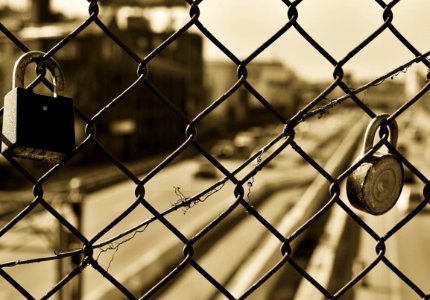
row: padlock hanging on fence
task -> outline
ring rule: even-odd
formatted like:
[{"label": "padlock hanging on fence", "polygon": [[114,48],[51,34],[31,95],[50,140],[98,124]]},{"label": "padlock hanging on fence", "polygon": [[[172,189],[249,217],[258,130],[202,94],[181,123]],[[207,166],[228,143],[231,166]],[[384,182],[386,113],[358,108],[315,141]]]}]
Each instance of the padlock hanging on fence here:
[{"label": "padlock hanging on fence", "polygon": [[26,67],[31,63],[35,63],[44,56],[45,52],[37,51],[29,51],[20,57],[16,62],[13,71],[12,90],[4,97],[4,106],[1,150],[3,154],[18,157],[36,160],[44,160],[56,163],[60,162],[64,156],[74,150],[75,146],[73,102],[71,98],[63,97],[64,81],[63,74],[59,65],[53,58],[49,58],[42,63],[52,74],[54,87],[53,96],[49,96],[37,94],[31,90],[24,88],[24,76]]},{"label": "padlock hanging on fence", "polygon": [[[347,196],[351,204],[357,208],[373,215],[380,215],[391,209],[397,201],[403,188],[404,176],[404,172],[402,164],[396,156],[390,153],[382,153],[378,151],[365,160],[347,179]],[[372,149],[374,138],[382,122],[389,115],[383,114],[373,118],[366,130],[365,135],[363,149],[358,159],[360,159],[368,152]],[[398,128],[395,120],[389,125],[389,136],[391,145],[396,147],[398,135]]]}]

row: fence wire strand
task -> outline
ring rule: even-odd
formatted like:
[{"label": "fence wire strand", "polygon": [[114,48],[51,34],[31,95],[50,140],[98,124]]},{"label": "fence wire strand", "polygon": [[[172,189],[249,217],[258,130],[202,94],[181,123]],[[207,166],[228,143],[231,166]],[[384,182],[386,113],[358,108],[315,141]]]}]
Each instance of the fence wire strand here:
[{"label": "fence wire strand", "polygon": [[[338,176],[324,168],[313,153],[307,151],[296,136],[296,130],[313,116],[323,116],[340,106],[347,100],[372,119],[379,113],[366,104],[361,94],[409,72],[413,64],[430,68],[430,50],[422,53],[407,39],[393,23],[395,14],[393,10],[401,0],[387,2],[374,0],[381,8],[382,24],[342,58],[338,60],[302,27],[299,10],[306,0],[282,1],[288,10],[286,23],[242,60],[220,41],[220,37],[211,32],[200,18],[202,1],[183,0],[189,10],[189,19],[177,30],[160,42],[148,53],[140,53],[116,34],[100,16],[99,1],[91,0],[88,4],[88,17],[69,33],[64,36],[45,53],[44,59],[54,57],[77,38],[84,35],[95,27],[131,60],[136,71],[136,78],[115,96],[99,102],[105,104],[89,115],[78,106],[74,106],[75,118],[85,124],[85,137],[71,154],[38,177],[19,160],[6,156],[7,162],[32,185],[34,198],[0,229],[0,239],[10,232],[35,210],[40,209],[59,222],[61,227],[78,242],[73,249],[59,249],[51,255],[0,263],[0,277],[24,297],[30,299],[36,298],[6,271],[17,266],[68,259],[75,256],[80,256],[79,263],[54,285],[42,298],[48,299],[63,289],[87,268],[91,267],[108,281],[125,297],[131,299],[145,299],[153,297],[161,289],[181,276],[181,271],[187,267],[193,268],[227,299],[244,299],[251,295],[273,276],[288,265],[307,281],[327,299],[338,299],[353,288],[380,264],[384,265],[421,298],[430,299],[429,295],[410,278],[386,256],[386,242],[396,234],[428,205],[429,196],[425,195],[419,205],[382,236],[367,224],[340,198],[340,183],[359,166],[360,160]],[[60,171],[89,147],[93,147],[99,153],[124,176],[135,185],[135,199],[107,225],[90,238],[83,233],[81,228],[71,221],[49,201],[43,190]],[[96,134],[99,123],[110,116],[120,106],[127,105],[127,100],[137,89],[146,88],[158,103],[186,128],[185,134],[177,147],[142,177],[109,151],[109,145]],[[281,258],[242,294],[236,296],[201,264],[195,254],[199,242],[232,215],[238,207],[245,209],[247,216],[262,225],[268,233],[279,241]],[[224,93],[191,117],[179,107],[164,87],[159,87],[150,75],[158,66],[154,63],[168,48],[191,30],[198,31],[207,42],[213,44],[237,69],[237,78]],[[291,32],[295,32],[326,61],[333,67],[333,81],[315,98],[306,100],[305,105],[292,116],[288,117],[261,94],[257,87],[248,77],[251,63],[277,41]],[[355,223],[375,241],[376,257],[347,283],[336,291],[330,291],[303,268],[294,257],[294,242],[336,205],[340,207]],[[254,187],[258,180],[257,175],[287,149],[293,151],[330,185],[330,200],[290,235],[286,236],[273,224],[260,213],[254,200]],[[197,127],[216,109],[229,101],[240,89],[244,89],[255,98],[259,105],[284,128],[263,147],[231,171],[202,144],[197,136]],[[148,230],[154,223],[161,224],[184,247],[182,260],[175,265],[151,287],[137,295],[110,273],[112,265],[119,248]],[[221,180],[190,197],[178,185],[174,186],[169,208],[163,210],[156,208],[146,190],[148,184],[159,177],[163,170],[190,149],[195,151],[221,174]],[[345,69],[350,61],[380,37],[384,33],[391,33],[414,58],[406,62],[398,62],[398,67],[358,87],[352,87],[345,79]],[[207,201],[215,194],[228,189],[227,184],[232,184],[234,199],[222,212],[189,237],[169,219],[169,215],[182,208],[184,215],[195,206]],[[427,186],[429,180],[416,166],[389,144],[387,133],[372,149],[372,153],[385,144],[413,174]],[[430,87],[427,73],[427,80],[420,90],[388,117],[387,122],[393,122],[416,103],[421,102]],[[113,236],[108,236],[111,230],[117,228],[122,221],[139,209],[143,209],[151,215],[137,225],[125,229]],[[0,30],[4,35],[3,39],[23,53],[33,50],[1,22]],[[30,85],[30,89],[41,83],[53,91],[53,86],[41,73]],[[98,262],[104,254],[111,252],[106,268]],[[330,98],[334,89],[341,89],[344,94],[335,98]],[[3,118],[4,110],[3,106],[0,110],[0,118]],[[98,53],[90,53],[97,59]]]}]

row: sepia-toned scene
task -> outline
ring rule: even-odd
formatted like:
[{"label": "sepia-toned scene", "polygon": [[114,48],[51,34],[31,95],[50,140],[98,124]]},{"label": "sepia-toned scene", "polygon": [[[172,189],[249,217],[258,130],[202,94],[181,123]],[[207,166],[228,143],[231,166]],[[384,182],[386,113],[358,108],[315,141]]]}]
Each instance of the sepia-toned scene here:
[{"label": "sepia-toned scene", "polygon": [[430,299],[429,227],[430,125],[430,41],[428,37],[430,2],[423,0],[93,0],[0,0],[0,300],[19,299],[93,300],[110,299],[248,299],[307,300],[312,299],[390,300]]}]

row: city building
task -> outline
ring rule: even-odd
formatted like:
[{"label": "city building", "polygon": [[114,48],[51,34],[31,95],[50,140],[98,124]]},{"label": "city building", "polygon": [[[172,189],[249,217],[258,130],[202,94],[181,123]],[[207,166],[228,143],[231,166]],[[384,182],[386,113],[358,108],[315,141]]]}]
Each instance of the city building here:
[{"label": "city building", "polygon": [[[209,116],[214,119],[223,120],[226,126],[231,123],[249,125],[250,121],[257,125],[262,122],[277,120],[257,98],[261,96],[285,118],[289,117],[296,112],[298,103],[301,101],[301,81],[291,70],[279,61],[260,61],[256,60],[246,66],[247,74],[247,81],[258,94],[257,96],[246,89],[243,85],[235,92],[222,104],[212,112]],[[205,63],[205,85],[209,95],[209,101],[212,102],[218,99],[227,91],[234,86],[238,79],[237,71],[238,67],[234,63],[227,61],[210,61]]]}]

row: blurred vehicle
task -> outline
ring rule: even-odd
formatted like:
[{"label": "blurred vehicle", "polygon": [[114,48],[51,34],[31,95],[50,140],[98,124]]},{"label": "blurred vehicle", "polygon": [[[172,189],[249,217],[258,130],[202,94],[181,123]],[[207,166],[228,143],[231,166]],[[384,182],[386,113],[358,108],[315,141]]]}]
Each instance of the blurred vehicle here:
[{"label": "blurred vehicle", "polygon": [[194,177],[199,178],[215,178],[217,175],[217,171],[216,167],[210,162],[208,161],[199,161],[198,166],[194,174]]},{"label": "blurred vehicle", "polygon": [[251,153],[255,143],[253,135],[249,132],[244,131],[237,134],[233,141],[233,146],[234,144],[236,155],[234,156],[238,157],[242,157],[247,158],[249,157]]},{"label": "blurred vehicle", "polygon": [[411,137],[417,142],[419,142],[423,141],[423,135],[419,128],[415,128],[410,130]]},{"label": "blurred vehicle", "polygon": [[225,139],[221,140],[211,149],[211,153],[214,157],[219,158],[248,158],[250,155],[255,143],[253,136],[250,132],[240,132],[234,137],[233,141]]},{"label": "blurred vehicle", "polygon": [[232,141],[228,140],[222,140],[219,142],[212,148],[211,153],[214,157],[221,158],[230,158],[234,156],[235,152],[235,147]]},{"label": "blurred vehicle", "polygon": [[237,134],[233,142],[236,147],[245,148],[251,147],[252,146],[254,141],[254,137],[252,134],[252,133],[244,131]]},{"label": "blurred vehicle", "polygon": [[211,152],[212,155],[217,158],[248,158],[260,147],[257,147],[267,143],[269,137],[274,135],[274,127],[259,127],[255,126],[246,131],[242,131],[236,134],[233,140],[224,139],[219,141],[216,145],[212,147]]},{"label": "blurred vehicle", "polygon": [[265,128],[257,126],[256,126],[249,128],[248,132],[252,135],[253,139],[259,141],[261,139],[265,138],[267,135]]}]

